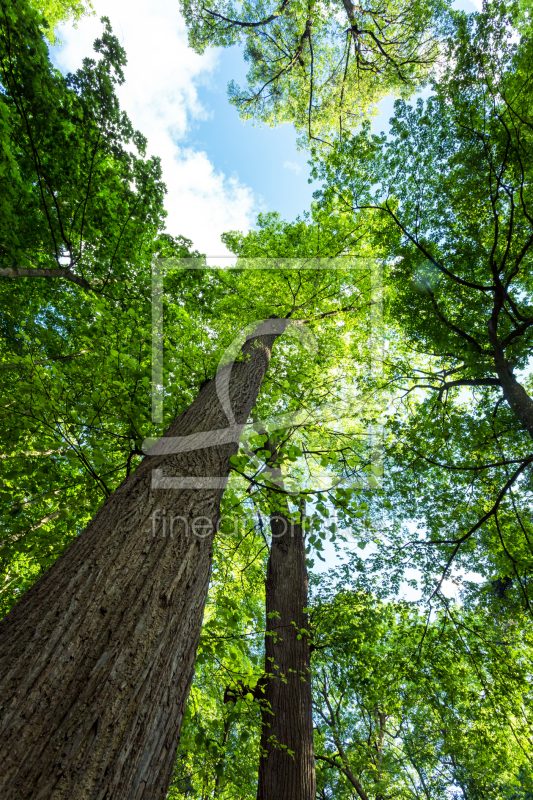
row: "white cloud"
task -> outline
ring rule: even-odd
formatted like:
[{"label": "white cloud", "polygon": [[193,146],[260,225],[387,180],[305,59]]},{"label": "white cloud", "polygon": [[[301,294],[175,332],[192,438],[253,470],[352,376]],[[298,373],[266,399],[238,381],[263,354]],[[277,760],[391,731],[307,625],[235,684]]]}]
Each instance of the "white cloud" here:
[{"label": "white cloud", "polygon": [[297,163],[288,161],[285,161],[283,165],[284,169],[289,169],[297,173],[298,175],[301,171],[301,167]]},{"label": "white cloud", "polygon": [[197,87],[208,82],[216,69],[217,53],[211,50],[200,56],[188,48],[186,27],[175,0],[95,0],[96,17],[81,20],[76,29],[66,25],[59,33],[64,45],[53,54],[57,65],[63,70],[73,71],[79,67],[84,57],[93,55],[93,42],[101,33],[100,15],[109,16],[114,31],[125,48],[128,60],[125,72],[126,82],[118,91],[120,101],[133,123],[148,139],[148,155],[158,155],[162,161],[163,175],[168,191],[165,204],[168,212],[167,230],[174,235],[182,234],[192,239],[196,247],[211,256],[227,254],[220,240],[220,233],[232,229],[247,230],[252,225],[257,206],[252,190],[234,177],[229,178],[215,169],[206,152],[180,144],[193,121],[209,119],[211,115],[198,98]]}]

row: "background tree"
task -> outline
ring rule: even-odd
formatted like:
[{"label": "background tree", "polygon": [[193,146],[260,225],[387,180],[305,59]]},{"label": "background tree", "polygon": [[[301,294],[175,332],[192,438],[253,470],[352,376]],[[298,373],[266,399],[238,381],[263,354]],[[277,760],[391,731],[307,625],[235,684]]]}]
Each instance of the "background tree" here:
[{"label": "background tree", "polygon": [[442,581],[455,559],[457,565],[493,577],[510,575],[525,607],[529,609],[529,577],[531,570],[530,494],[532,415],[528,369],[531,352],[531,249],[533,237],[530,177],[533,161],[530,146],[531,41],[528,19],[514,6],[487,5],[483,14],[451,16],[447,67],[434,86],[434,96],[412,108],[399,101],[389,141],[368,135],[368,129],[342,145],[316,171],[328,180],[323,199],[334,203],[338,214],[361,214],[372,221],[375,244],[390,249],[390,317],[399,321],[398,335],[421,360],[413,370],[414,358],[397,363],[394,379],[405,400],[402,411],[391,424],[391,448],[400,460],[390,474],[406,500],[382,523],[392,532],[400,519],[419,525],[419,538],[403,528],[422,567],[438,552]]},{"label": "background tree", "polygon": [[184,0],[181,5],[189,30],[189,42],[196,51],[203,52],[206,46],[228,46],[244,43],[244,58],[250,65],[245,89],[230,82],[228,95],[244,120],[250,118],[273,125],[291,121],[306,139],[318,143],[326,141],[334,134],[355,129],[374,103],[392,91],[409,94],[427,74],[437,57],[436,31],[444,3],[419,0],[415,3],[388,2],[379,6],[357,6],[350,1],[300,4],[287,0],[280,3],[248,2],[239,7],[230,2],[213,3],[194,0]]},{"label": "background tree", "polygon": [[530,624],[521,629],[502,607],[495,621],[492,609],[478,605],[467,608],[451,603],[428,624],[415,603],[381,601],[364,591],[347,589],[354,581],[334,573],[316,583],[313,613],[316,649],[313,659],[319,773],[319,796],[373,798],[462,798],[505,798],[529,771],[530,741],[530,700],[526,666],[531,656]]},{"label": "background tree", "polygon": [[56,44],[60,43],[56,30],[57,26],[68,21],[72,21],[75,27],[81,18],[85,16],[94,14],[93,6],[90,0],[33,0],[29,5],[43,17],[43,23],[44,33],[46,37],[52,44]]},{"label": "background tree", "polygon": [[1,276],[13,278],[28,277],[61,278],[81,288],[110,293],[128,282],[132,287],[153,252],[153,243],[163,228],[165,187],[162,182],[159,158],[146,158],[146,139],[134,129],[118,102],[114,89],[124,81],[122,69],[127,60],[123,49],[112,34],[108,19],[104,18],[104,33],[94,44],[99,60],[86,58],[81,69],[65,78],[50,62],[38,15],[24,2],[1,5],[0,71],[4,88],[1,101],[3,171],[1,176],[2,218],[0,233]]}]

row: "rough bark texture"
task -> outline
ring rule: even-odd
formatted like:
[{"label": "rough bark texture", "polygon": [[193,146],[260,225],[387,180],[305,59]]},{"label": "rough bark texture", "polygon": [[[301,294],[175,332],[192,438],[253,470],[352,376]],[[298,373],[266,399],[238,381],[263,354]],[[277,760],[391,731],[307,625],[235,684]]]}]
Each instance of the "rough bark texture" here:
[{"label": "rough bark texture", "polygon": [[[267,629],[265,671],[274,676],[266,682],[262,711],[263,725],[261,743],[262,753],[259,766],[258,800],[314,800],[316,795],[310,669],[310,648],[308,638],[304,633],[299,640],[297,635],[308,628],[307,614],[302,613],[308,602],[308,578],[305,557],[305,546],[301,524],[292,525],[280,514],[271,517],[272,545],[267,567],[266,592]],[[279,616],[267,617],[272,612],[278,612]],[[294,753],[289,755],[287,748]]]},{"label": "rough bark texture", "polygon": [[522,385],[516,379],[510,370],[505,366],[501,366],[497,365],[498,374],[504,395],[510,407],[520,422],[533,439],[533,402]]},{"label": "rough bark texture", "polygon": [[494,361],[496,370],[506,401],[520,422],[533,439],[533,401],[524,388],[516,379],[505,357],[502,346],[496,335],[496,326],[497,316],[493,315],[488,325],[489,336],[494,349]]},{"label": "rough bark texture", "polygon": [[[228,476],[230,456],[236,452],[238,435],[257,398],[277,333],[250,340],[243,348],[245,360],[232,366],[230,396],[237,425],[234,440],[190,452],[147,456],[135,472],[109,497],[84,532],[24,596],[0,624],[0,798],[8,800],[164,800],[170,784],[184,709],[190,688],[211,568],[212,536],[202,539],[184,531],[185,523],[177,519],[170,538],[170,519],[176,515],[189,521],[204,516],[196,529],[202,534],[201,523],[217,524],[223,487],[199,489],[152,489],[152,470],[158,469],[168,476]],[[229,426],[213,380],[204,386],[195,400],[170,427],[165,436],[184,436]]]}]

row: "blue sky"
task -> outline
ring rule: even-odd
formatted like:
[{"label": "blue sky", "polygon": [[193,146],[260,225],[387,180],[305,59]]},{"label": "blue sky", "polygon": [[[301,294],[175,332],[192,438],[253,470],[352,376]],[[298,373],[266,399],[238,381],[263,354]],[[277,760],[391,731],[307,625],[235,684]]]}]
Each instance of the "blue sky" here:
[{"label": "blue sky", "polygon": [[[226,88],[229,80],[243,81],[246,69],[239,49],[208,51],[200,57],[188,48],[186,29],[175,0],[93,0],[96,16],[81,20],[76,29],[69,25],[59,30],[63,45],[52,50],[53,61],[64,71],[77,69],[84,56],[91,55],[93,41],[101,32],[100,15],[107,15],[128,56],[125,85],[118,91],[121,103],[134,123],[148,138],[148,153],[162,158],[163,173],[168,189],[166,205],[168,211],[167,228],[170,233],[188,236],[200,250],[213,257],[225,255],[226,251],[220,240],[221,233],[228,230],[246,230],[252,227],[259,211],[278,211],[286,219],[293,219],[309,207],[314,187],[308,184],[308,154],[297,150],[295,130],[287,124],[275,129],[255,127],[249,122],[243,124],[227,99]],[[394,99],[389,97],[382,102],[379,115],[373,121],[374,131],[387,130]],[[466,10],[476,10],[469,0],[455,2]]]},{"label": "blue sky", "polygon": [[209,86],[202,87],[199,92],[200,100],[213,111],[213,118],[199,122],[191,132],[191,139],[195,145],[205,148],[216,167],[228,174],[235,172],[241,181],[252,187],[260,202],[267,211],[277,210],[286,219],[294,218],[310,205],[313,188],[308,184],[309,168],[307,163],[309,156],[305,151],[298,152],[296,145],[296,135],[292,126],[286,124],[277,128],[253,126],[251,122],[244,123],[239,119],[237,111],[228,101],[226,87],[232,78],[243,85],[246,72],[246,66],[239,48],[220,52],[218,70]]}]

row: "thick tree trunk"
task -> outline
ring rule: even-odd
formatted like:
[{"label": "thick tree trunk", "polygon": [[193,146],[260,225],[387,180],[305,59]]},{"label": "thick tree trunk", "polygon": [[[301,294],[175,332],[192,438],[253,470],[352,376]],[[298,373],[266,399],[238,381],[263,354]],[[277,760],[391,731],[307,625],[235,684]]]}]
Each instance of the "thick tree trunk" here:
[{"label": "thick tree trunk", "polygon": [[[164,800],[171,780],[184,709],[188,697],[210,575],[213,537],[198,538],[217,525],[221,498],[229,471],[229,457],[237,451],[239,435],[254,405],[269,362],[272,345],[278,333],[265,333],[243,346],[244,360],[233,365],[229,394],[236,422],[230,435],[220,435],[216,445],[207,446],[204,432],[228,428],[229,422],[217,394],[214,380],[205,385],[193,403],[170,427],[165,437],[198,436],[198,449],[164,455],[168,439],[129,476],[105,503],[85,530],[0,623],[0,798],[9,800]],[[204,481],[203,488],[152,488],[154,469],[168,476],[221,476],[222,481]]]},{"label": "thick tree trunk", "polygon": [[[308,637],[301,629],[307,630],[308,620],[303,610],[308,605],[308,578],[305,557],[305,543],[301,524],[291,524],[284,515],[274,512],[271,516],[272,545],[267,567],[266,590],[267,634],[265,638],[266,655],[264,671],[274,676],[266,681],[262,712],[263,725],[261,743],[262,754],[259,762],[258,800],[315,800],[315,768],[312,713],[312,697],[310,675],[310,649]],[[268,617],[272,612],[277,612],[276,616]]]}]

